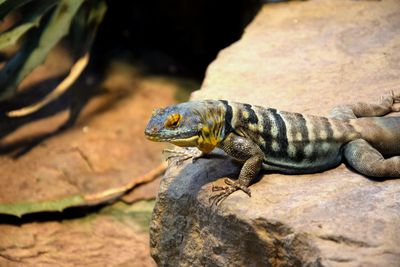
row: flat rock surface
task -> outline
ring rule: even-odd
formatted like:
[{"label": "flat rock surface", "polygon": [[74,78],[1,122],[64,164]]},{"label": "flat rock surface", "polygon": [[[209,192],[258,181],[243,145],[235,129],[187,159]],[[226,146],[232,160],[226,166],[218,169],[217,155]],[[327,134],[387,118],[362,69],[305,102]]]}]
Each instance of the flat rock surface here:
[{"label": "flat rock surface", "polygon": [[[211,184],[223,184],[219,177],[237,175],[239,167],[229,160],[213,154],[194,163],[187,161],[180,165],[172,163],[162,183],[155,208],[151,228],[151,252],[157,263],[164,266],[400,266],[400,179],[374,181],[355,172],[343,164],[336,168],[321,173],[302,175],[265,174],[251,186],[252,198],[239,191],[227,198],[218,209],[210,208]],[[266,4],[246,30],[241,40],[222,51],[208,69],[206,77],[201,89],[192,95],[192,99],[226,99],[273,107],[284,110],[327,116],[333,106],[360,101],[375,102],[386,90],[400,90],[400,1],[380,1],[315,1]]]}]

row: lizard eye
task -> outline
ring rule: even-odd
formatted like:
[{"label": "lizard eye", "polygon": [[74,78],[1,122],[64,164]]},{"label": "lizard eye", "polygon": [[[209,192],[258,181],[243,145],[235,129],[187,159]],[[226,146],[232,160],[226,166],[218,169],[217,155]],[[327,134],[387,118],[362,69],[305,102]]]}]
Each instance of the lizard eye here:
[{"label": "lizard eye", "polygon": [[170,128],[174,128],[178,127],[181,119],[181,115],[177,113],[176,113],[168,116],[166,121],[165,122],[165,127]]}]

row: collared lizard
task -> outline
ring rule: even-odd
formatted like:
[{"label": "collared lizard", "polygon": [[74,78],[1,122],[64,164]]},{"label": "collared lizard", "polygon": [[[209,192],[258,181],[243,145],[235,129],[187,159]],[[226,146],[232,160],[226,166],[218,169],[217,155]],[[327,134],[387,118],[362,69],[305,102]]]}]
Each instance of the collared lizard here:
[{"label": "collared lizard", "polygon": [[196,147],[204,153],[210,153],[216,146],[233,158],[243,163],[238,180],[225,179],[226,186],[213,186],[214,195],[209,199],[218,204],[235,191],[241,190],[251,196],[249,186],[252,180],[257,176],[261,169],[286,173],[311,173],[320,172],[336,166],[345,158],[349,165],[362,174],[373,177],[400,177],[400,155],[400,137],[400,116],[380,117],[394,111],[400,111],[394,104],[400,101],[400,94],[390,94],[383,96],[379,104],[361,103],[339,106],[332,110],[331,116],[324,117],[287,112],[265,107],[222,100],[191,101],[155,110],[145,130],[146,137],[153,141],[162,141],[185,147]]}]

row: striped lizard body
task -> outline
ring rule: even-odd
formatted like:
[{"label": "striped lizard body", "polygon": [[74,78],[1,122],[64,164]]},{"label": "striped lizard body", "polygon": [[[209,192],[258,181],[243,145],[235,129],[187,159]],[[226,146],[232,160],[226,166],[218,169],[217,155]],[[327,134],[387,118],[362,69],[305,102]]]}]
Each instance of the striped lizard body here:
[{"label": "striped lizard body", "polygon": [[[383,156],[400,155],[400,117],[378,117],[395,110],[393,104],[399,100],[399,96],[389,95],[382,98],[382,102],[378,105],[361,103],[338,107],[333,110],[333,116],[329,118],[281,111],[275,109],[221,100],[211,100],[187,102],[161,109],[155,111],[145,131],[145,135],[152,141],[166,141],[184,147],[193,146],[198,147],[203,153],[207,153],[218,147],[225,151],[228,155],[244,163],[237,181],[225,179],[227,186],[221,187],[214,186],[212,191],[221,191],[210,198],[217,204],[235,191],[240,189],[250,195],[249,184],[261,169],[291,173],[310,173],[322,171],[333,167],[339,164],[344,156],[349,163],[359,172],[369,176],[382,177],[400,177],[400,157],[393,157],[386,160]],[[368,116],[368,118],[359,118],[363,116]]]},{"label": "striped lizard body", "polygon": [[348,119],[342,121],[327,118],[280,111],[270,108],[265,108],[248,104],[234,103],[223,101],[228,119],[226,123],[231,126],[232,131],[241,136],[248,138],[260,147],[264,154],[263,163],[263,168],[269,170],[277,170],[285,172],[295,172],[299,173],[320,171],[336,165],[341,161],[340,147],[344,144],[360,135],[358,134]]}]

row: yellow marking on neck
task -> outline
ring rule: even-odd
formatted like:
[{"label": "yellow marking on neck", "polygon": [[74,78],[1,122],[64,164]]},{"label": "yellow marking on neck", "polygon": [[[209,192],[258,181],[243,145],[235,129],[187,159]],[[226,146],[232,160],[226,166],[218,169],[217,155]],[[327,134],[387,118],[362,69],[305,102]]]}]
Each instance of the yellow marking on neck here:
[{"label": "yellow marking on neck", "polygon": [[222,138],[224,127],[224,112],[221,108],[206,104],[206,108],[200,110],[196,110],[201,119],[201,123],[199,126],[199,135],[197,141],[197,146],[202,152],[207,153],[211,152],[222,140]]},{"label": "yellow marking on neck", "polygon": [[207,153],[211,152],[218,144],[221,140],[221,138],[215,132],[210,130],[209,126],[204,126],[201,130],[201,134],[197,140],[197,146],[202,152]]},{"label": "yellow marking on neck", "polygon": [[200,137],[198,140],[198,146],[197,144],[198,149],[205,153],[208,153],[212,151],[216,146],[217,145],[214,145],[205,140]]}]

